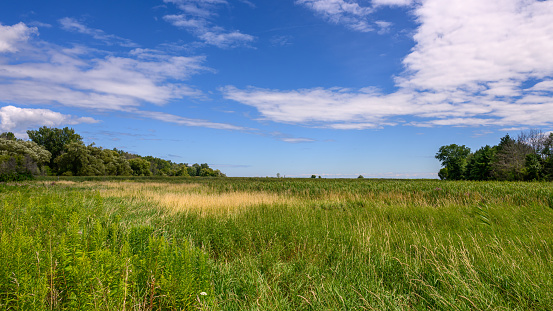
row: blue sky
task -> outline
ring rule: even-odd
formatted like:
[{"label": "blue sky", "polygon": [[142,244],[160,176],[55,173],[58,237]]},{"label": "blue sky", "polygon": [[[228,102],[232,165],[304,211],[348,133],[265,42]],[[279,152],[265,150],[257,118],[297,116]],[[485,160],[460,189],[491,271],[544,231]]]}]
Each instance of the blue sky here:
[{"label": "blue sky", "polygon": [[85,143],[188,163],[207,163],[231,176],[273,176],[308,177],[314,174],[328,177],[436,178],[440,163],[433,157],[440,146],[453,143],[464,144],[475,150],[487,144],[497,144],[501,136],[532,128],[547,132],[553,130],[553,1],[529,0],[287,0],[187,0],[115,1],[95,0],[69,1],[5,0],[0,11],[0,132],[11,131],[26,139],[25,131],[43,126],[72,127],[85,138]]}]

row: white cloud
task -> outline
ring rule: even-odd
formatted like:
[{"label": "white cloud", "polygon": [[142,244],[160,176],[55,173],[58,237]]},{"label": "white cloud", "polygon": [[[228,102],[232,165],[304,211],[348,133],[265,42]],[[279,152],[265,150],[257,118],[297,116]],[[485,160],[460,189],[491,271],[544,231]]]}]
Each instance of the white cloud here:
[{"label": "white cloud", "polygon": [[41,109],[19,108],[11,105],[9,106],[0,107],[0,131],[5,132],[10,131],[15,132],[18,137],[22,138],[26,137],[25,130],[36,128],[43,126],[54,127],[68,125],[73,125],[83,123],[97,123],[98,121],[89,117],[75,117],[70,115],[66,115],[46,109]]},{"label": "white cloud", "polygon": [[9,52],[18,52],[18,45],[25,42],[29,39],[31,35],[39,33],[36,27],[28,27],[23,23],[19,23],[12,26],[5,26],[0,23],[0,53]]},{"label": "white cloud", "polygon": [[424,110],[426,108],[410,105],[412,95],[398,93],[387,95],[368,93],[357,93],[342,89],[308,89],[289,91],[272,90],[253,88],[242,90],[232,87],[227,87],[222,90],[226,98],[254,107],[267,119],[277,122],[296,124],[302,124],[319,127],[327,127],[339,129],[366,128],[378,127],[383,123],[387,123],[383,119],[391,115],[405,115],[413,113],[418,109]]},{"label": "white cloud", "polygon": [[160,52],[136,49],[124,57],[109,56],[99,57],[92,51],[82,47],[68,49],[42,42],[37,46],[30,45],[20,51],[20,55],[26,55],[28,62],[22,63],[8,59],[0,59],[0,100],[7,103],[30,104],[59,104],[90,109],[111,110],[130,110],[147,103],[162,105],[172,100],[186,96],[202,97],[202,93],[180,82],[200,71],[206,70],[202,65],[205,57],[184,57],[167,55]]},{"label": "white cloud", "polygon": [[553,1],[507,0],[501,1],[459,0],[445,2],[438,0],[427,0],[414,11],[421,24],[414,36],[416,44],[412,52],[403,60],[410,74],[399,81],[402,86],[420,89],[449,90],[463,87],[471,90],[481,88],[483,83],[513,80],[519,82],[532,78],[541,78],[553,74],[553,63],[550,52],[553,48]]},{"label": "white cloud", "polygon": [[253,129],[251,129],[233,125],[230,124],[213,122],[205,120],[197,119],[192,119],[167,113],[151,111],[137,111],[136,113],[141,116],[160,121],[165,122],[172,123],[185,126],[202,127],[225,130],[249,131]]},{"label": "white cloud", "polygon": [[278,139],[284,142],[291,143],[301,143],[314,142],[315,140],[308,138],[282,138]]},{"label": "white cloud", "polygon": [[[553,59],[551,55],[553,44],[553,1],[521,0],[449,0],[423,0],[414,12],[420,25],[414,35],[415,45],[411,53],[404,58],[405,71],[397,77],[396,84],[399,90],[390,94],[375,92],[370,89],[348,90],[344,88],[287,90],[275,90],[254,88],[240,89],[229,87],[222,89],[225,97],[256,108],[264,118],[277,122],[341,129],[377,128],[388,125],[406,124],[417,126],[500,126],[507,127],[516,125],[543,126],[553,123]],[[348,11],[340,6],[345,1],[338,0],[326,1],[304,0],[297,3],[309,4],[331,16],[338,16]],[[537,80],[535,86],[526,85]]]},{"label": "white cloud", "polygon": [[412,4],[413,2],[413,0],[372,0],[373,5],[376,6],[408,6]]},{"label": "white cloud", "polygon": [[[182,117],[158,112],[140,110],[144,104],[164,105],[173,100],[188,97],[202,98],[204,94],[182,82],[191,76],[199,72],[212,70],[203,66],[206,57],[187,57],[167,55],[161,51],[149,49],[133,49],[124,56],[118,56],[80,46],[66,48],[44,42],[31,41],[24,45],[15,47],[16,42],[28,40],[30,35],[36,31],[21,23],[13,26],[0,26],[0,44],[4,43],[4,51],[18,51],[18,56],[23,56],[27,62],[21,62],[14,58],[0,58],[0,103],[47,105],[60,105],[98,111],[120,111],[129,113],[134,117],[138,116],[181,125],[231,130],[250,130],[238,126]],[[49,126],[56,126],[64,124],[91,123],[97,121],[91,118],[78,118],[44,109],[22,109],[10,105],[0,109],[2,121],[0,129],[20,131],[44,125]],[[91,30],[79,24],[71,24],[80,32],[95,35],[104,33],[95,30]],[[68,23],[73,21],[64,20]]]},{"label": "white cloud", "polygon": [[356,31],[367,32],[374,30],[368,21],[368,16],[373,12],[372,8],[360,6],[357,2],[349,0],[295,0],[296,3],[307,7],[323,17],[327,20],[335,24],[342,24]]},{"label": "white cloud", "polygon": [[176,26],[184,29],[191,33],[203,42],[203,43],[221,48],[233,48],[241,46],[247,46],[255,40],[255,37],[247,34],[244,34],[237,30],[228,30],[216,25],[212,21],[213,17],[217,15],[216,12],[220,6],[228,5],[227,1],[221,0],[164,0],[165,3],[173,3],[181,10],[183,14],[173,15],[165,15],[163,18],[168,22]]},{"label": "white cloud", "polygon": [[66,17],[59,20],[59,22],[64,30],[75,32],[92,36],[93,38],[104,42],[109,45],[115,44],[120,45],[126,47],[136,47],[137,45],[130,40],[113,35],[107,34],[102,30],[90,28],[73,18]]}]

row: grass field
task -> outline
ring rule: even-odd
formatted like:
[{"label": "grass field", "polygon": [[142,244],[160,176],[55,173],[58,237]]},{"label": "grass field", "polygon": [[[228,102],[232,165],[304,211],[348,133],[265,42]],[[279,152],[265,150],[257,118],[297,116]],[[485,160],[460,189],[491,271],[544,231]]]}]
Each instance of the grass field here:
[{"label": "grass field", "polygon": [[553,183],[473,182],[449,182],[429,180],[354,180],[246,178],[190,179],[137,178],[133,179],[69,178],[60,180],[40,180],[15,184],[0,184],[0,309],[27,310],[402,310],[553,310]]}]

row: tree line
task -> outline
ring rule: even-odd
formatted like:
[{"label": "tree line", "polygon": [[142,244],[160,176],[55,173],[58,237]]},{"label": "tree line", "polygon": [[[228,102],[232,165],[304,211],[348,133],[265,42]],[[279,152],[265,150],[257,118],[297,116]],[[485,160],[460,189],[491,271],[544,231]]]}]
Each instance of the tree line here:
[{"label": "tree line", "polygon": [[36,175],[79,176],[200,176],[227,177],[221,171],[212,169],[206,164],[197,164],[178,163],[151,156],[142,156],[126,152],[115,148],[111,150],[98,147],[93,143],[89,145],[84,144],[81,136],[72,129],[66,127],[62,129],[43,126],[37,130],[27,130],[30,141],[17,139],[13,133],[7,132],[0,134],[0,181],[21,180],[31,178]]},{"label": "tree line", "polygon": [[470,149],[464,145],[453,144],[440,147],[435,156],[443,165],[438,174],[441,180],[504,180],[508,181],[531,180],[553,180],[553,133],[546,134],[538,130],[531,130],[526,132],[521,132],[516,139],[507,135],[501,138],[499,144],[494,146],[487,145],[472,153]]}]

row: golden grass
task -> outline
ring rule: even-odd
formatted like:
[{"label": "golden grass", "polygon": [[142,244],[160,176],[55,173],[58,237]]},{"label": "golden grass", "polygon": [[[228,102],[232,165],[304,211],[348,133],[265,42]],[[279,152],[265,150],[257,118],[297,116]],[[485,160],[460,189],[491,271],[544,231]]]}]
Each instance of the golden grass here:
[{"label": "golden grass", "polygon": [[198,184],[139,183],[127,182],[97,182],[90,183],[90,187],[99,187],[101,195],[107,197],[111,196],[127,198],[134,200],[145,201],[173,212],[196,212],[202,215],[231,214],[238,213],[247,208],[266,204],[293,203],[296,199],[280,194],[261,192],[252,192],[236,191],[221,193],[215,193],[208,188]]}]

